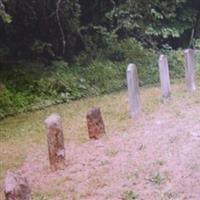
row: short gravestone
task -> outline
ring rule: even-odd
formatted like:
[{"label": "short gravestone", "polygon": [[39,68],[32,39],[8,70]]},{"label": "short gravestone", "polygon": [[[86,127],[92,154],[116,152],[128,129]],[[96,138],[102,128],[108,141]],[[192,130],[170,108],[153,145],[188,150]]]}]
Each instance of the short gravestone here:
[{"label": "short gravestone", "polygon": [[139,82],[138,78],[137,69],[136,65],[132,64],[129,64],[127,68],[127,81],[128,93],[128,97],[129,109],[131,117],[136,117],[140,112],[140,105],[139,88]]},{"label": "short gravestone", "polygon": [[160,55],[159,60],[159,66],[160,82],[162,98],[163,103],[164,102],[169,100],[170,98],[170,83],[169,70],[167,57],[164,55]]},{"label": "short gravestone", "polygon": [[190,93],[191,92],[196,90],[195,77],[195,51],[191,49],[188,49],[184,51],[185,67],[185,76],[187,89]]},{"label": "short gravestone", "polygon": [[98,139],[105,134],[105,127],[102,117],[101,113],[100,108],[92,107],[94,108],[91,108],[88,112],[86,117],[87,119],[87,123],[89,138],[92,139]]},{"label": "short gravestone", "polygon": [[64,141],[63,130],[62,125],[61,118],[58,113],[53,113],[49,116],[48,116],[44,122],[46,130],[47,136],[48,148],[50,167],[52,171],[55,171],[61,169],[63,169],[65,166],[65,154]]},{"label": "short gravestone", "polygon": [[27,179],[23,177],[18,173],[10,171],[9,170],[6,174],[5,180],[4,187],[5,200],[31,200],[31,190],[28,183]]}]

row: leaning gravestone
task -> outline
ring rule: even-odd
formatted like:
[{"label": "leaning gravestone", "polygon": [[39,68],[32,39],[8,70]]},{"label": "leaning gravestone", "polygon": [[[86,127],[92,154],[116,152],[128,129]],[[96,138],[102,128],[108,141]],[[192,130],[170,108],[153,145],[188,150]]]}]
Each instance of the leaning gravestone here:
[{"label": "leaning gravestone", "polygon": [[50,167],[52,171],[57,171],[55,170],[63,169],[65,166],[65,154],[64,141],[63,130],[62,126],[61,117],[56,113],[52,113],[51,115],[47,117],[47,118],[44,122],[46,130],[47,136],[48,147],[49,157]]},{"label": "leaning gravestone", "polygon": [[195,77],[195,51],[191,49],[188,49],[184,51],[185,65],[185,76],[187,89],[190,93],[191,92],[196,90]]},{"label": "leaning gravestone", "polygon": [[91,108],[88,112],[86,117],[87,119],[87,123],[89,138],[92,139],[98,139],[105,134],[105,127],[101,114],[100,108],[96,108],[95,107]]},{"label": "leaning gravestone", "polygon": [[160,55],[159,60],[159,66],[160,82],[162,98],[163,103],[164,102],[169,100],[170,98],[170,83],[169,70],[167,57],[164,55]]},{"label": "leaning gravestone", "polygon": [[139,89],[139,83],[138,78],[137,69],[136,65],[132,64],[129,64],[127,68],[127,81],[128,93],[128,97],[129,109],[131,117],[136,117],[140,112],[140,106]]},{"label": "leaning gravestone", "polygon": [[28,183],[27,179],[23,177],[18,173],[10,171],[9,170],[6,174],[4,186],[4,190],[5,198],[7,200],[31,200],[31,190]]}]

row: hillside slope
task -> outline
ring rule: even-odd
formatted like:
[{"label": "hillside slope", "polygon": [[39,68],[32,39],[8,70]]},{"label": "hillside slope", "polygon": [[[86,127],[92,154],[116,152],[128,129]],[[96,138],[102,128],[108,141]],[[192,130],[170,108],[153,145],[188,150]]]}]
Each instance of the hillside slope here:
[{"label": "hillside slope", "polygon": [[[27,123],[37,123],[52,111],[57,111],[62,114],[64,124],[67,165],[66,169],[53,173],[49,171],[46,142],[43,136],[37,137],[30,133],[29,137],[25,135],[20,148],[26,149],[23,160],[18,168],[28,179],[31,185],[34,200],[61,200],[65,199],[102,200],[121,200],[137,199],[150,200],[166,200],[170,199],[177,200],[200,200],[200,194],[200,94],[199,90],[193,94],[187,94],[184,90],[183,84],[173,86],[173,96],[171,102],[164,104],[160,103],[159,98],[159,88],[154,88],[142,89],[141,94],[141,99],[143,107],[141,116],[136,119],[129,119],[127,111],[127,106],[126,93],[123,92],[73,103],[70,107],[63,105],[58,106],[46,111],[37,112],[29,115],[36,115],[38,120]],[[97,105],[101,107],[107,130],[107,135],[99,140],[90,142],[87,138],[87,132],[85,124],[85,114],[87,110],[92,105]],[[4,144],[2,156],[3,162],[6,162],[4,153],[12,149],[9,145],[12,139],[6,139],[1,143]],[[42,128],[37,129],[33,126],[34,133],[42,134]],[[26,126],[21,125],[25,130],[27,132]],[[14,143],[12,148],[16,147]],[[26,145],[30,146],[25,148]]]}]

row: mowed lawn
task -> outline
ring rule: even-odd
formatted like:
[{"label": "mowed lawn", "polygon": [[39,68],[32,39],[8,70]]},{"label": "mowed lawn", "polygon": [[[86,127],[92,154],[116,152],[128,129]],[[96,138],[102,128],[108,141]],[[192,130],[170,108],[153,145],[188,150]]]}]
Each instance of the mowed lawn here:
[{"label": "mowed lawn", "polygon": [[[47,152],[46,137],[43,122],[46,117],[52,112],[56,112],[60,114],[62,118],[63,126],[64,130],[65,144],[71,141],[82,144],[88,141],[88,136],[86,122],[86,114],[89,108],[93,106],[97,106],[101,108],[102,113],[106,128],[106,133],[109,135],[122,132],[135,125],[136,121],[129,117],[128,108],[127,90],[122,91],[106,95],[84,99],[67,104],[63,104],[46,108],[43,110],[21,114],[13,117],[9,117],[1,121],[0,122],[0,191],[3,191],[3,182],[6,170],[11,169],[18,169],[24,162],[30,151],[32,152],[36,149],[42,149]],[[160,90],[158,85],[157,87],[141,88],[140,91],[142,112],[141,117],[149,115],[156,111],[162,104],[160,100]],[[190,103],[196,103],[200,102],[200,93],[198,89],[194,94],[188,94],[185,90],[185,86],[182,80],[172,86],[172,101],[164,106],[174,107],[176,113],[175,102],[183,98]],[[3,199],[3,192],[1,192],[0,199]]]}]

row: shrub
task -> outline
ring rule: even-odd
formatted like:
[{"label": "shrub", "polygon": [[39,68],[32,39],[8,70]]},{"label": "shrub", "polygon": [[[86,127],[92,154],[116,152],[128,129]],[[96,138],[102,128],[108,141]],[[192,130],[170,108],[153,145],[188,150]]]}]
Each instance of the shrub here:
[{"label": "shrub", "polygon": [[153,50],[144,48],[141,44],[141,43],[132,38],[127,39],[123,40],[114,47],[113,46],[113,51],[110,55],[110,59],[118,60],[123,61],[123,62],[126,67],[129,63],[133,63],[137,65],[138,69],[139,78],[140,84],[141,85],[153,84],[158,82],[158,78],[157,57],[158,57],[156,54]]},{"label": "shrub", "polygon": [[125,73],[122,75],[121,70],[120,71],[121,67],[120,64],[114,63],[110,61],[101,61],[103,60],[95,59],[97,60],[93,61],[85,71],[85,74],[86,80],[88,83],[93,89],[94,92],[98,94],[99,93],[104,93],[114,91],[119,89],[123,87],[123,81]]},{"label": "shrub", "polygon": [[[0,76],[1,80],[0,85],[0,118],[19,112],[43,107],[49,104],[66,102],[91,95],[97,95],[118,90],[126,86],[126,69],[128,64],[132,63],[136,64],[138,68],[139,80],[140,85],[154,84],[159,82],[158,60],[159,54],[152,50],[144,48],[139,42],[132,38],[128,38],[117,43],[116,41],[111,42],[108,48],[101,52],[97,58],[93,57],[87,61],[89,55],[81,54],[77,60],[78,62],[70,66],[65,61],[54,61],[48,67],[36,62],[28,63],[23,63],[13,66],[8,69],[1,70]],[[169,50],[164,49],[164,53],[168,56],[171,79],[178,78],[182,78],[184,75],[184,67],[182,50]],[[198,50],[197,55],[198,64],[200,59],[200,54]],[[197,64],[198,75],[200,71],[200,65]]]},{"label": "shrub", "polygon": [[183,78],[185,74],[184,63],[183,50],[172,50],[168,52],[167,53],[169,66],[170,74],[170,78],[173,79],[178,79]]}]

